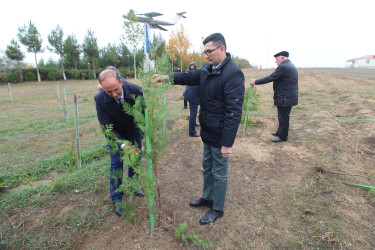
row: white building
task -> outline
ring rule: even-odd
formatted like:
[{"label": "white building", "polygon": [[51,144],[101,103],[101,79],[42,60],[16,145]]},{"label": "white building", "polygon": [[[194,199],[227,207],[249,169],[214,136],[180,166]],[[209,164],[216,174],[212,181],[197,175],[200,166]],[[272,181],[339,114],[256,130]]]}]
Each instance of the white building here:
[{"label": "white building", "polygon": [[375,55],[366,55],[359,58],[355,58],[345,61],[347,62],[346,66],[348,67],[361,68],[375,68]]}]

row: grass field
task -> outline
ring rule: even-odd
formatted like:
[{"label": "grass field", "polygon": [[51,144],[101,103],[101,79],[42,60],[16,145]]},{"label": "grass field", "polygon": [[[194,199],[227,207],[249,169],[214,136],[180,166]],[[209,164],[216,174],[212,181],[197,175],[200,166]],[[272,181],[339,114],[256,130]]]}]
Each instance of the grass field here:
[{"label": "grass field", "polygon": [[[0,85],[0,186],[10,186],[10,193],[0,195],[0,249],[25,249],[48,248],[83,249],[198,249],[194,244],[183,245],[174,235],[175,229],[183,222],[188,223],[187,234],[194,234],[212,243],[214,249],[375,249],[375,191],[345,184],[357,183],[375,186],[375,74],[373,70],[346,69],[299,69],[299,104],[292,111],[289,142],[270,143],[271,133],[277,127],[277,117],[259,114],[277,114],[272,99],[272,84],[257,86],[257,92],[260,96],[259,110],[250,116],[256,125],[248,128],[244,137],[240,126],[229,164],[229,179],[224,218],[206,226],[199,225],[199,220],[206,212],[206,208],[193,209],[188,206],[189,201],[200,197],[202,188],[201,162],[203,149],[201,139],[187,136],[188,110],[183,110],[182,94],[185,87],[173,86],[167,90],[168,108],[167,126],[169,130],[168,147],[165,158],[158,167],[162,209],[157,217],[155,232],[149,229],[148,208],[140,197],[135,198],[130,202],[137,210],[138,222],[121,219],[114,214],[109,196],[109,159],[105,147],[105,141],[98,124],[93,97],[96,92],[97,81],[67,81],[59,83],[61,109],[57,97],[56,82],[12,84],[13,103],[9,100],[8,85]],[[81,139],[82,168],[78,170],[76,157],[73,95],[78,95],[79,116]],[[251,77],[259,78],[270,74],[273,70],[259,70],[244,70],[247,84]],[[64,87],[67,95],[69,121],[67,121],[63,99]],[[312,167],[321,167],[330,172],[318,173]],[[362,119],[367,121],[337,119],[338,117]]]}]

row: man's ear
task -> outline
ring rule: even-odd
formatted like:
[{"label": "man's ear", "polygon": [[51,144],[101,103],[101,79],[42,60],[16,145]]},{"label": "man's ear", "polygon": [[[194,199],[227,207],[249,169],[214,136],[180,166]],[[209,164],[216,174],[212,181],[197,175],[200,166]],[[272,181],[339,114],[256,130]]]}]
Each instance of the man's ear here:
[{"label": "man's ear", "polygon": [[123,86],[123,82],[121,78],[120,81],[120,85]]}]

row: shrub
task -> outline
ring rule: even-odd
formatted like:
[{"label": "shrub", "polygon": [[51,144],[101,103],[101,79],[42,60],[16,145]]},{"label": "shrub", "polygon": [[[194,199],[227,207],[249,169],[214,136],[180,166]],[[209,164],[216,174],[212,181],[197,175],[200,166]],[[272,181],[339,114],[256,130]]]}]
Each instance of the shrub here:
[{"label": "shrub", "polygon": [[0,83],[7,83],[8,81],[7,74],[3,73],[1,73],[0,76]]},{"label": "shrub", "polygon": [[80,79],[80,71],[77,69],[74,69],[70,70],[71,79]]},{"label": "shrub", "polygon": [[88,77],[90,79],[94,79],[94,75],[93,72],[89,72]]},{"label": "shrub", "polygon": [[49,73],[48,71],[48,78],[49,80],[56,81],[58,77],[57,74],[58,73],[54,71],[50,71]]},{"label": "shrub", "polygon": [[26,72],[25,76],[25,80],[28,81],[35,81],[37,79],[35,74],[31,72]]},{"label": "shrub", "polygon": [[88,79],[87,74],[86,72],[81,72],[81,79],[83,80]]},{"label": "shrub", "polygon": [[18,83],[19,81],[18,75],[14,73],[9,73],[7,74],[8,80],[9,82],[14,83]]}]

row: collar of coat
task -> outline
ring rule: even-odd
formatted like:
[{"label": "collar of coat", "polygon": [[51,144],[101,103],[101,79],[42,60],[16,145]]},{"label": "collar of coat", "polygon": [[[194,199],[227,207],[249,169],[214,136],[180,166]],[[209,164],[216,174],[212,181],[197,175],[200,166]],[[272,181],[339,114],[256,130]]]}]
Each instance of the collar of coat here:
[{"label": "collar of coat", "polygon": [[207,70],[213,74],[220,74],[221,70],[224,66],[226,64],[231,60],[231,54],[228,52],[226,52],[226,58],[224,60],[218,67],[213,70],[213,65],[209,64],[208,63]]}]

